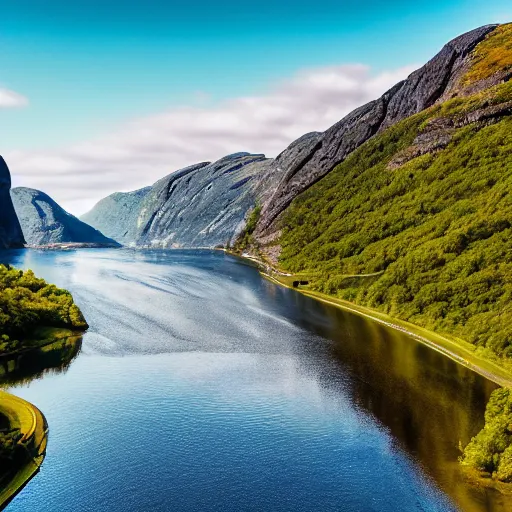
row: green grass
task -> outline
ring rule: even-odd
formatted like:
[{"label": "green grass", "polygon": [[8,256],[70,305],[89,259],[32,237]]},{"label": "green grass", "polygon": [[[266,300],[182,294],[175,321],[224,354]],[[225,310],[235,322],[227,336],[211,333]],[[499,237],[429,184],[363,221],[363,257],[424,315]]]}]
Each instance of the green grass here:
[{"label": "green grass", "polygon": [[[407,119],[370,140],[324,178],[294,200],[286,212],[282,226],[280,267],[290,272],[316,275],[310,282],[310,289],[333,296],[456,339],[464,339],[490,357],[512,358],[512,136],[512,120],[506,117],[498,123],[483,127],[469,125],[456,131],[450,144],[443,151],[418,157],[395,169],[387,167],[392,158],[410,146],[429,120],[439,117],[456,117],[489,104],[512,100],[512,86],[510,82],[470,98],[453,100]],[[347,275],[370,274],[382,272],[370,279],[346,279]]]},{"label": "green grass", "polygon": [[512,24],[506,24],[500,26],[488,35],[488,37],[475,48],[472,58],[472,64],[470,69],[463,78],[463,84],[467,85],[490,77],[500,70],[507,69],[512,69]]}]

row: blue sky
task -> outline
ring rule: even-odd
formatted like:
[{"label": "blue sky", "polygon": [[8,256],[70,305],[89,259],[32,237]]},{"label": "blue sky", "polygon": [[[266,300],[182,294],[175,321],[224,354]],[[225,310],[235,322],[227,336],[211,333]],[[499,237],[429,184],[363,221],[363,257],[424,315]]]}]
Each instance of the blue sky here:
[{"label": "blue sky", "polygon": [[[0,109],[0,151],[17,159],[22,151],[26,161],[20,168],[20,183],[30,185],[26,166],[35,159],[37,152],[59,151],[115,132],[119,138],[127,122],[181,108],[208,109],[240,97],[263,97],[280,84],[309,70],[356,64],[368,66],[366,79],[424,63],[435,54],[445,42],[463,32],[487,23],[512,21],[511,0],[365,0],[325,0],[316,4],[310,0],[280,1],[262,0],[257,2],[192,0],[180,2],[157,0],[134,1],[82,0],[17,0],[3,3],[0,37],[0,87],[18,93],[27,99],[28,105],[21,108]],[[39,158],[37,168],[40,176],[44,175],[44,159]],[[109,194],[116,181],[112,178],[103,191]],[[183,160],[169,161],[169,172]],[[53,185],[49,180],[46,192],[52,192]],[[311,126],[310,130],[328,126]]]}]

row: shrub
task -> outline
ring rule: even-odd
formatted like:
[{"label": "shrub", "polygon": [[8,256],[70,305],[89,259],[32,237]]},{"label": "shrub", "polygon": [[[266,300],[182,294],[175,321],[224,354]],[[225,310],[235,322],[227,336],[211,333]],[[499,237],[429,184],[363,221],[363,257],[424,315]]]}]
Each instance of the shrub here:
[{"label": "shrub", "polygon": [[20,344],[20,340],[30,335],[36,327],[63,327],[75,329],[84,329],[88,327],[86,322],[80,310],[74,303],[71,294],[67,291],[47,283],[42,279],[37,278],[30,269],[25,272],[2,265],[0,265],[0,352],[13,350]]}]

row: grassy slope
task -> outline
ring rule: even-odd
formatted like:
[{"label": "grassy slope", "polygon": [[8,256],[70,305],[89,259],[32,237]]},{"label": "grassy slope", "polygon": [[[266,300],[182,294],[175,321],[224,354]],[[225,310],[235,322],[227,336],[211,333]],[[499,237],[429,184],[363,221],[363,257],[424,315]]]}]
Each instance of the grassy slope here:
[{"label": "grassy slope", "polygon": [[[489,105],[512,100],[512,84],[508,82],[471,98],[455,99],[408,119],[369,141],[327,176],[296,199],[289,208],[283,223],[281,266],[290,271],[312,274],[311,288],[441,333],[464,339],[489,354],[512,358],[512,120],[506,117],[498,123],[481,128],[471,125],[457,130],[450,144],[443,151],[418,157],[398,168],[390,169],[388,163],[408,147],[431,119],[453,117]],[[383,271],[377,278],[347,279],[347,275],[372,273]]]},{"label": "grassy slope", "polygon": [[[434,343],[436,349],[506,386],[510,386],[512,361],[512,119],[507,117],[492,125],[469,125],[457,130],[448,146],[442,150],[414,158],[401,166],[397,157],[407,155],[415,138],[437,118],[458,118],[461,114],[512,100],[512,86],[509,82],[472,97],[455,99],[408,119],[371,140],[322,180],[295,200],[283,220],[281,266],[311,283],[302,292],[417,334],[413,324],[437,333],[420,333],[419,340]],[[512,482],[512,435],[510,427],[512,404],[510,388],[494,392],[487,409],[485,428],[466,446],[461,462],[466,466],[493,476],[489,484],[504,492],[499,481]],[[475,49],[472,66],[462,80],[464,85],[487,79],[499,71],[512,69],[512,23],[499,28]]]},{"label": "grassy slope", "polygon": [[0,488],[0,508],[10,501],[38,471],[43,459],[47,441],[47,429],[46,422],[41,412],[31,404],[19,398],[0,390],[0,413],[8,419],[11,428],[19,429],[23,435],[21,442],[26,448],[30,456],[25,463],[14,475],[10,476],[7,482],[2,480]]},{"label": "grassy slope", "polygon": [[501,70],[507,70],[512,69],[512,22],[499,27],[486,39],[476,48],[473,54],[473,62],[471,68],[463,79],[463,83],[467,84],[491,77],[495,73]]}]

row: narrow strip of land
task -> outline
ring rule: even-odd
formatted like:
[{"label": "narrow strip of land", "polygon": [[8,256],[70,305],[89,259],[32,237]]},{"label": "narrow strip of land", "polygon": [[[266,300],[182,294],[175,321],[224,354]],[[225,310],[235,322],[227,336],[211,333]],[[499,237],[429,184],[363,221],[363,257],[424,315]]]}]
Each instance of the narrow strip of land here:
[{"label": "narrow strip of land", "polygon": [[22,437],[19,442],[27,454],[26,462],[21,465],[19,469],[0,489],[0,509],[15,497],[34,475],[38,472],[44,458],[47,441],[47,422],[39,409],[28,402],[20,398],[0,390],[0,413],[8,419],[10,428],[20,430]]},{"label": "narrow strip of land", "polygon": [[[451,339],[405,321],[396,319],[378,311],[351,303],[322,293],[300,288],[293,288],[283,281],[267,272],[261,271],[262,275],[270,281],[298,292],[302,294],[320,301],[365,317],[389,327],[403,332],[420,342],[501,386],[512,387],[512,372],[503,367],[499,363],[483,357],[474,351],[474,346],[464,340],[456,339]],[[263,264],[263,268],[267,269],[269,265]],[[255,257],[250,261],[258,261]]]}]

